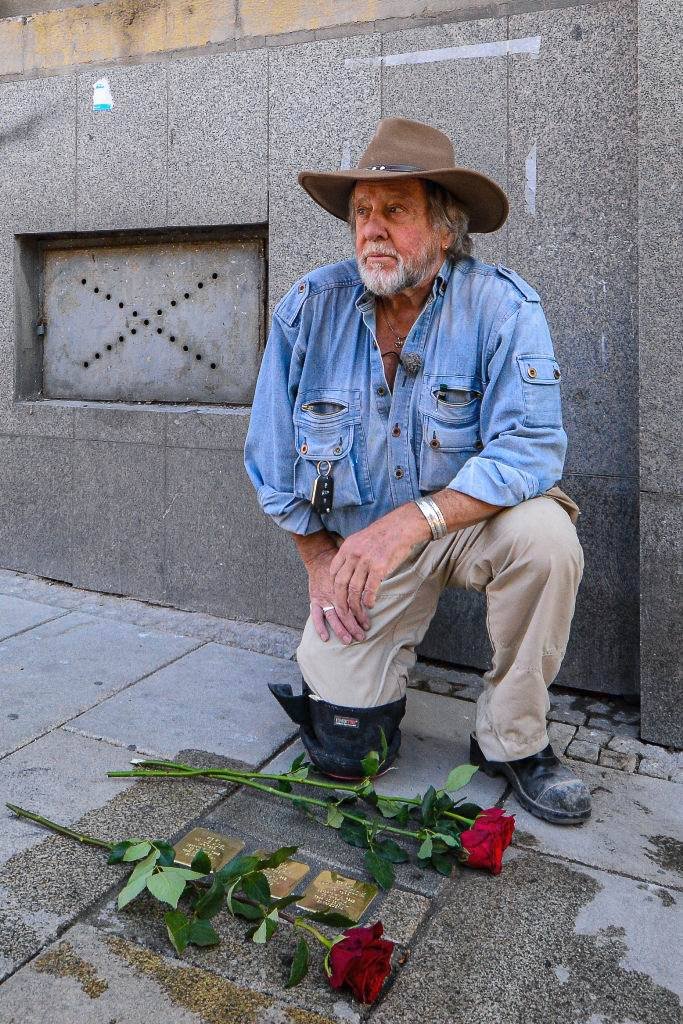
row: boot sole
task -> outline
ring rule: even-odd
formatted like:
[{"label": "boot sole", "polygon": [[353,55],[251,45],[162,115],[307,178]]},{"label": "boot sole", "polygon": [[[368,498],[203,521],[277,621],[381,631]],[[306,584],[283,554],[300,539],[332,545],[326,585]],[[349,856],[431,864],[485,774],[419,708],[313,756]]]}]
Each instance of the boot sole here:
[{"label": "boot sole", "polygon": [[522,805],[526,809],[535,816],[554,824],[564,826],[580,825],[588,821],[591,815],[591,809],[571,816],[565,812],[553,811],[539,804],[527,795],[521,787],[514,772],[508,768],[494,768],[488,763],[481,763],[478,759],[471,763],[477,763],[477,767],[489,777],[503,776],[510,782],[516,797]]}]

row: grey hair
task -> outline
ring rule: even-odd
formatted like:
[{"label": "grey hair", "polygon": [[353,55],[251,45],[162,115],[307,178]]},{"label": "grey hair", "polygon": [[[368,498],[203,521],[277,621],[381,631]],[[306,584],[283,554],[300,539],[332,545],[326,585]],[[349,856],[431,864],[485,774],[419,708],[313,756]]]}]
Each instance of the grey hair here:
[{"label": "grey hair", "polygon": [[430,217],[433,225],[438,228],[444,228],[453,235],[453,240],[446,251],[446,255],[455,261],[472,254],[473,250],[473,240],[468,232],[469,222],[469,216],[464,206],[459,203],[453,195],[437,183],[430,181],[426,181],[427,198]]},{"label": "grey hair", "polygon": [[[453,239],[445,254],[454,261],[472,254],[474,246],[473,240],[468,232],[469,224],[469,216],[465,207],[447,190],[437,183],[423,179],[426,187],[429,214],[431,222],[435,228],[444,228],[453,235]],[[355,237],[355,223],[354,188],[349,195],[348,220],[352,233]]]}]

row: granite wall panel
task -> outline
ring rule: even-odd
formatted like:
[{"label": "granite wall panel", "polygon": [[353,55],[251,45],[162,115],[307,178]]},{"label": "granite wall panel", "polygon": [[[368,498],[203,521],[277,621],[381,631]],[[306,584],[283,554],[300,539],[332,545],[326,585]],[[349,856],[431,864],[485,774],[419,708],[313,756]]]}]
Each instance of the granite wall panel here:
[{"label": "granite wall panel", "polygon": [[[516,53],[509,57],[509,112],[510,174],[509,265],[525,277],[540,293],[563,374],[564,419],[570,442],[565,473],[586,475],[601,474],[633,478],[637,471],[637,401],[636,72],[636,24],[632,5],[621,1],[510,17],[510,38],[541,37],[538,58]],[[535,197],[531,211],[528,192],[528,159],[535,150]]]},{"label": "granite wall panel", "polygon": [[168,224],[264,224],[268,219],[268,54],[264,49],[172,62],[168,67]]},{"label": "granite wall panel", "polygon": [[303,169],[334,171],[343,166],[354,166],[370,140],[381,114],[380,69],[378,65],[347,67],[346,61],[380,56],[380,40],[378,35],[310,43],[270,51],[269,148],[269,242],[271,307],[291,286],[297,278],[316,266],[352,256],[353,248],[348,226],[319,208],[297,184],[297,173]]},{"label": "granite wall panel", "polygon": [[77,193],[77,230],[97,230],[133,228],[163,225],[166,217],[167,136],[166,69],[159,65],[107,68],[106,75],[112,92],[113,108],[109,111],[93,111],[93,85],[101,76],[101,71],[78,74]]},{"label": "granite wall panel", "polygon": [[73,472],[73,496],[71,530],[73,584],[85,588],[135,596],[141,599],[162,602],[164,595],[164,564],[163,515],[166,505],[164,448],[159,446],[118,443],[110,439],[105,441],[74,440],[72,448]]},{"label": "granite wall panel", "polygon": [[[453,141],[457,164],[474,169],[490,176],[506,191],[508,178],[507,157],[507,56],[454,56],[450,59],[422,63],[388,64],[382,70],[382,117],[400,116],[426,122],[445,132]],[[387,61],[398,55],[416,55],[422,59],[429,52],[494,43],[506,39],[507,22],[504,17],[383,34],[382,51]],[[505,263],[507,258],[507,225],[495,233],[473,235],[475,255],[488,262]]]}]

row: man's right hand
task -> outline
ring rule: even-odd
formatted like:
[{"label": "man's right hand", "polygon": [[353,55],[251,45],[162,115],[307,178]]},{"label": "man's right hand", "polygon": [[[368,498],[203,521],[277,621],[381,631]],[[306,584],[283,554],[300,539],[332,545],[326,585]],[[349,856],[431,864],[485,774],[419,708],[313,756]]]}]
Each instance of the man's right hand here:
[{"label": "man's right hand", "polygon": [[[370,624],[366,615],[360,623],[351,610],[343,612],[334,608],[334,589],[330,571],[330,566],[337,552],[336,546],[322,551],[312,558],[306,560],[305,564],[308,574],[311,615],[317,632],[322,641],[326,642],[329,638],[328,626],[332,629],[341,642],[347,645],[354,640],[361,641],[365,639],[365,630],[369,629]],[[323,612],[323,607],[331,609]]]}]

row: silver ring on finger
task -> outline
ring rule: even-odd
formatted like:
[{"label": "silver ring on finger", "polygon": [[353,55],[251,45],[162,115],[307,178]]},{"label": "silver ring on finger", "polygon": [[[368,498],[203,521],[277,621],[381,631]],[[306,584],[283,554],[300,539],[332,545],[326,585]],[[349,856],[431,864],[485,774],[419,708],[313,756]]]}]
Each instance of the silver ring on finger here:
[{"label": "silver ring on finger", "polygon": [[326,614],[330,612],[336,610],[334,605],[328,605],[324,606],[321,606],[321,610],[322,610],[324,615],[328,615]]}]

